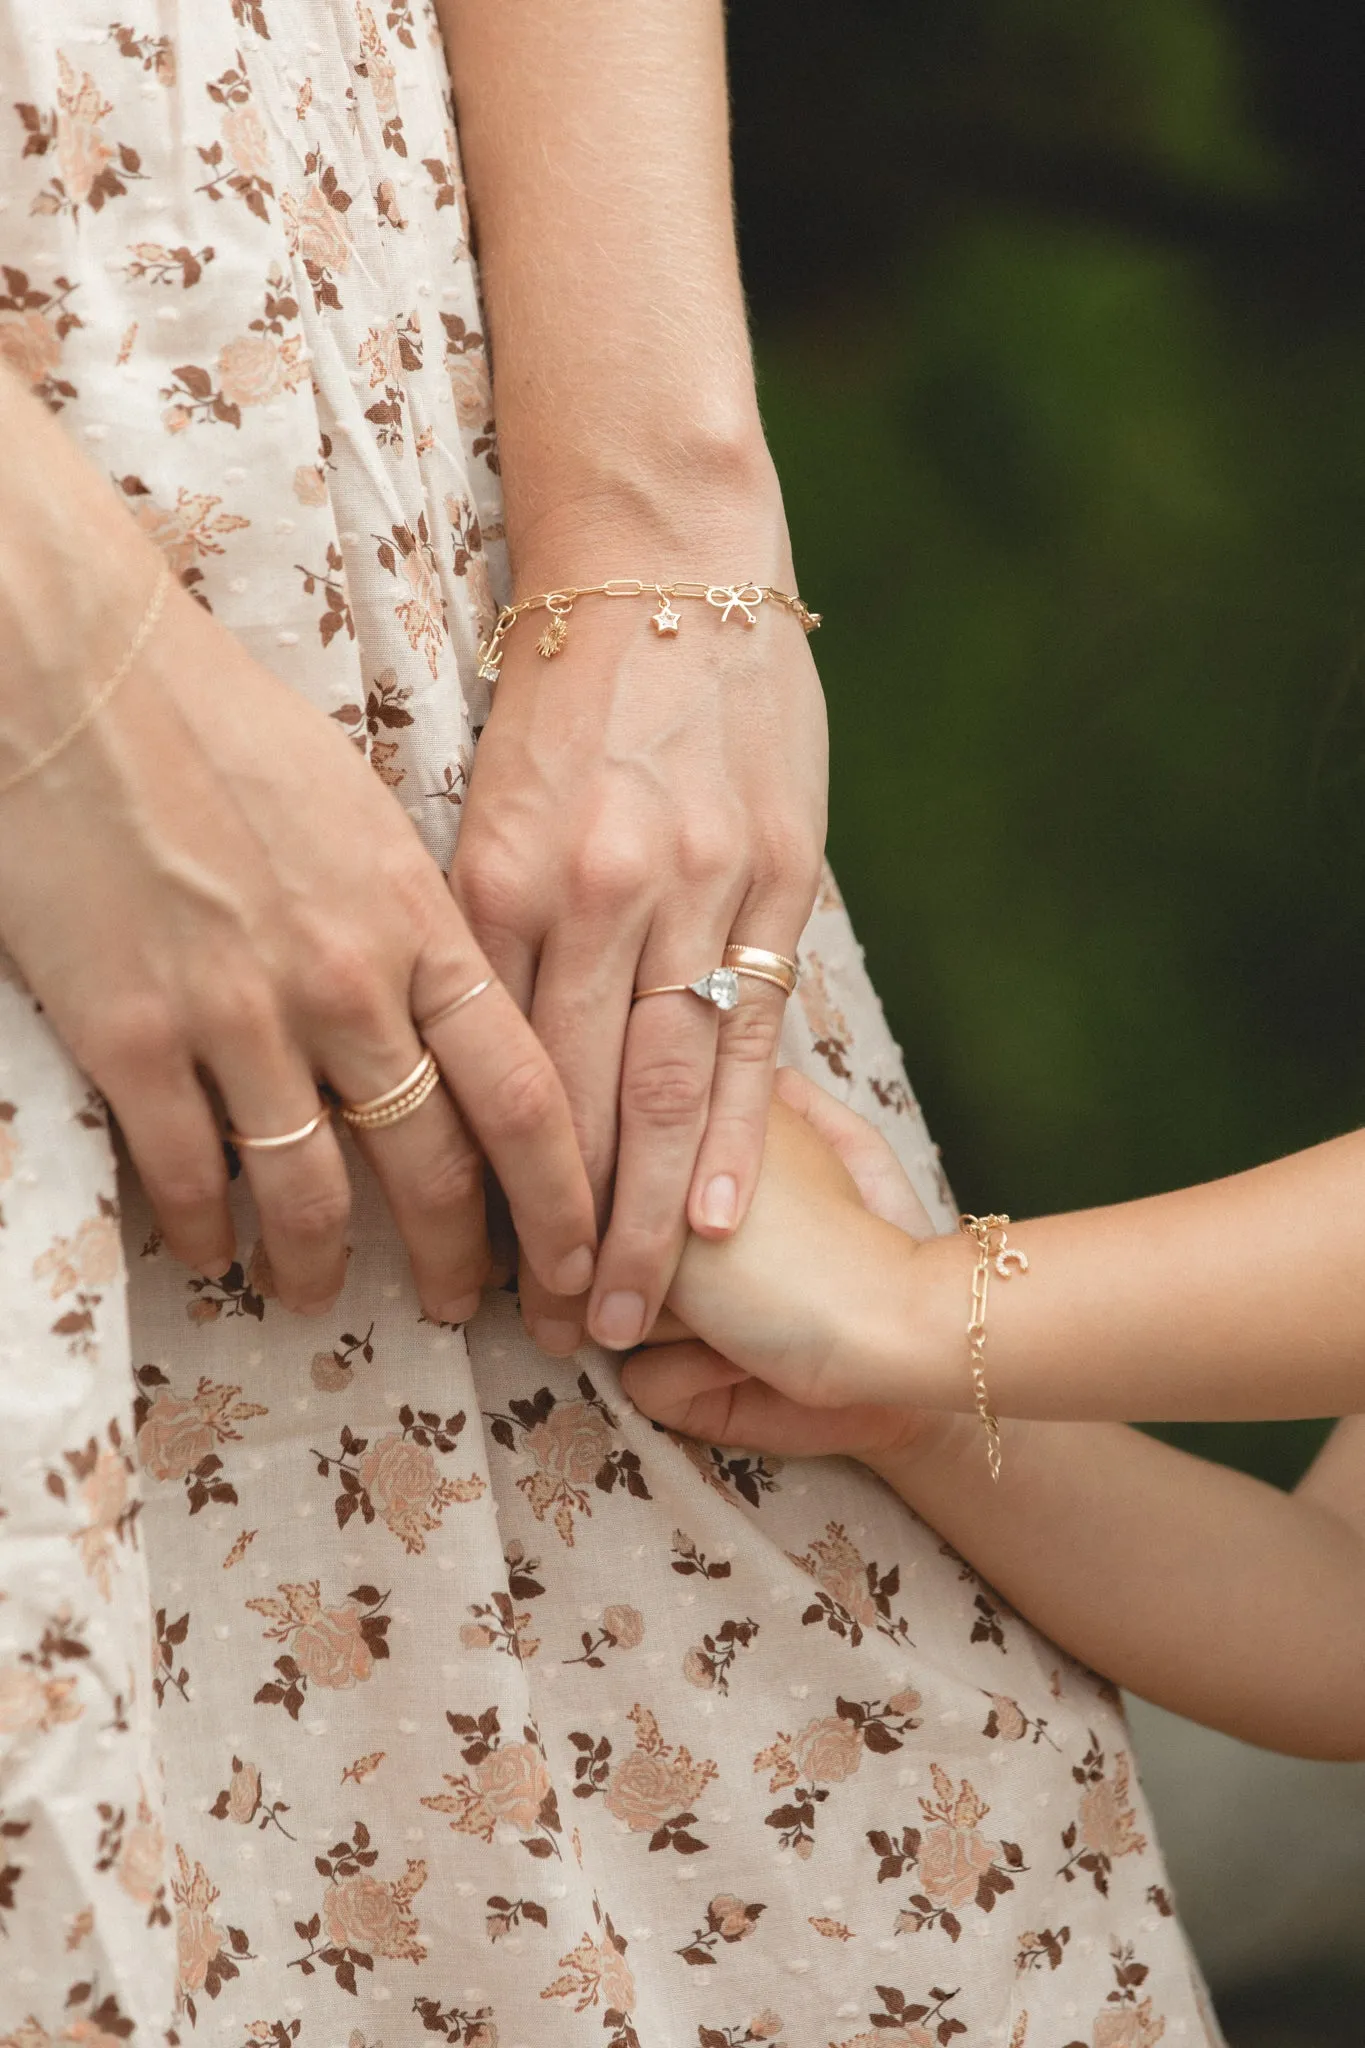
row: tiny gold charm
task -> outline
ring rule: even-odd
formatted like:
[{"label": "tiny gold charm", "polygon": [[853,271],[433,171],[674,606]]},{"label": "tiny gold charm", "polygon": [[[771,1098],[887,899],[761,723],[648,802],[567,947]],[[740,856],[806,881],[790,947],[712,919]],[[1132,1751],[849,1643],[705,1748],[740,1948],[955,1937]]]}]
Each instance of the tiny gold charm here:
[{"label": "tiny gold charm", "polygon": [[659,595],[659,610],[651,616],[651,623],[660,635],[674,635],[678,632],[682,616],[672,607],[667,596],[660,590]]},{"label": "tiny gold charm", "polygon": [[555,613],[536,642],[539,654],[546,659],[553,658],[564,646],[567,636],[567,622],[563,616]]},{"label": "tiny gold charm", "polygon": [[739,610],[745,624],[752,628],[757,622],[757,607],[763,602],[764,590],[750,582],[727,586],[712,586],[706,590],[706,601],[722,612],[722,624],[727,623],[735,610]]}]

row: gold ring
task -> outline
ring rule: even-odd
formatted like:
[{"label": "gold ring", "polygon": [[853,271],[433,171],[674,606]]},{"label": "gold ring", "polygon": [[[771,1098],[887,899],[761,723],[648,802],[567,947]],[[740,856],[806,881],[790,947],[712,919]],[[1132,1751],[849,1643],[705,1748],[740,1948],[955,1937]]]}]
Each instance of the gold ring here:
[{"label": "gold ring", "polygon": [[799,976],[798,964],[793,960],[777,952],[736,942],[726,944],[723,955],[725,965],[736,973],[767,982],[780,988],[788,996],[795,992]]},{"label": "gold ring", "polygon": [[388,1127],[401,1121],[414,1112],[426,1101],[441,1081],[441,1072],[434,1054],[427,1050],[409,1075],[402,1081],[380,1095],[359,1103],[341,1102],[340,1109],[342,1118],[352,1129],[369,1131]]},{"label": "gold ring", "polygon": [[271,1151],[285,1149],[301,1143],[314,1133],[322,1124],[330,1119],[331,1106],[322,1102],[318,1111],[308,1122],[294,1130],[277,1136],[256,1137],[245,1135],[230,1126],[224,1131],[224,1139],[239,1150]]},{"label": "gold ring", "polygon": [[453,1015],[492,986],[496,978],[491,973],[468,990],[418,1025],[419,1032],[424,1033]]}]

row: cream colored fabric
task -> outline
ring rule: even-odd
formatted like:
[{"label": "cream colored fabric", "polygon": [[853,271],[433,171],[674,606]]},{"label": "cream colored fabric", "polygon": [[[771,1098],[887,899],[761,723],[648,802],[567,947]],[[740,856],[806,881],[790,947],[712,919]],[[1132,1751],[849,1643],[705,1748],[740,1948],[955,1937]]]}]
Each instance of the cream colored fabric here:
[{"label": "cream colored fabric", "polygon": [[[0,988],[0,2045],[175,2040],[394,2048],[432,2036],[478,2048],[868,2044],[1131,2048],[1205,2040],[1199,2004],[1111,1691],[1035,1635],[866,1472],[842,1462],[779,1465],[674,1442],[633,1414],[604,1355],[559,1366],[535,1354],[507,1297],[493,1298],[465,1337],[421,1322],[400,1246],[361,1167],[346,1295],[323,1326],[279,1311],[241,1202],[242,1263],[223,1285],[199,1282],[161,1254],[152,1218],[125,1182],[121,1255],[113,1163],[102,1115],[13,975]],[[486,705],[474,679],[476,644],[503,576],[490,389],[442,56],[429,13],[405,0],[132,0],[115,23],[86,0],[0,7],[1,351],[40,388],[189,586],[259,657],[343,724],[446,862]],[[952,1208],[832,884],[807,931],[785,1053],[882,1124],[944,1227]]]}]

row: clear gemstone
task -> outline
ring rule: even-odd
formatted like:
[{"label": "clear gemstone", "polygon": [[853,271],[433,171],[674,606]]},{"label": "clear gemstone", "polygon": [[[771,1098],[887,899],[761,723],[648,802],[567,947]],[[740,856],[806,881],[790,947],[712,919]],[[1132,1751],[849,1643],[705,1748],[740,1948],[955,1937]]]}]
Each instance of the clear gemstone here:
[{"label": "clear gemstone", "polygon": [[740,1000],[740,989],[738,976],[733,970],[723,967],[714,970],[691,985],[695,992],[723,1012],[728,1012],[737,1008]]}]

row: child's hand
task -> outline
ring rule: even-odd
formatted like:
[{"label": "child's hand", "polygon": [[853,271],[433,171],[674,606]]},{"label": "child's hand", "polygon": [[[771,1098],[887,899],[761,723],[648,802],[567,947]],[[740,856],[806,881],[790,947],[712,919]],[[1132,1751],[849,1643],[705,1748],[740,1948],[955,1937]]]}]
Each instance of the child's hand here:
[{"label": "child's hand", "polygon": [[870,1125],[792,1069],[779,1074],[760,1186],[751,1213],[735,1237],[721,1244],[690,1240],[668,1303],[700,1341],[670,1343],[634,1356],[623,1368],[623,1383],[641,1411],[668,1426],[718,1444],[737,1444],[778,1455],[863,1454],[903,1448],[940,1420],[904,1407],[840,1400],[836,1365],[855,1298],[856,1274],[885,1242],[885,1224],[913,1237],[930,1237],[933,1227],[890,1147]]}]

